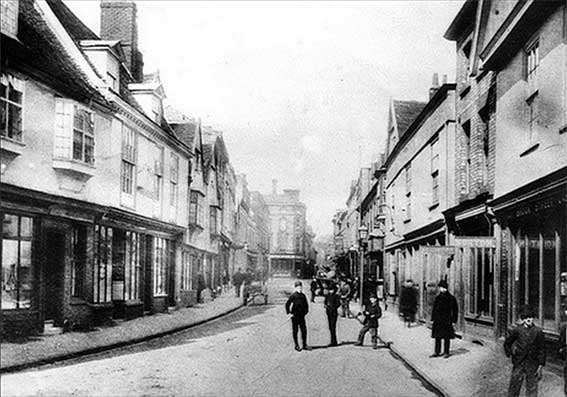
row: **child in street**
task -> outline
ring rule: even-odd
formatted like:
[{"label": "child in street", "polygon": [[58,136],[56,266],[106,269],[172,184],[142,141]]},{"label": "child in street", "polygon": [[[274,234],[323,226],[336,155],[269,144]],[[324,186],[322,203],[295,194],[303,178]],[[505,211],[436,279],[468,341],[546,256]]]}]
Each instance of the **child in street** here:
[{"label": "child in street", "polygon": [[378,336],[378,319],[382,316],[382,312],[380,307],[378,301],[376,294],[372,293],[370,296],[370,304],[366,307],[364,309],[363,313],[365,317],[362,328],[359,333],[357,343],[356,341],[355,346],[362,346],[365,335],[369,330],[374,350],[378,348],[377,342]]},{"label": "child in street", "polygon": [[511,357],[513,366],[508,393],[509,396],[519,396],[524,377],[526,378],[526,396],[537,396],[538,388],[538,381],[542,375],[542,369],[545,364],[545,344],[544,335],[542,329],[534,324],[535,311],[526,305],[520,312],[520,324],[510,331],[504,343],[505,352],[507,357]]}]

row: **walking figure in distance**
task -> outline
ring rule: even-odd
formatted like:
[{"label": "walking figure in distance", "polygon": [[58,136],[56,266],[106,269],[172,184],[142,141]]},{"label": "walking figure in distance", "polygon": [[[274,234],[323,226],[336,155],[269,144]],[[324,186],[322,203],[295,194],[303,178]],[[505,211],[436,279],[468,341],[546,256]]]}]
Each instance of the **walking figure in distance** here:
[{"label": "walking figure in distance", "polygon": [[292,333],[296,351],[301,351],[302,349],[299,345],[298,340],[298,331],[301,330],[303,351],[304,350],[312,350],[307,344],[307,330],[305,321],[305,317],[308,312],[308,302],[306,297],[302,290],[302,281],[296,281],[294,285],[295,287],[295,292],[290,295],[285,305],[286,313],[291,316],[292,326]]},{"label": "walking figure in distance", "polygon": [[317,279],[314,275],[310,284],[311,298],[311,302],[314,303],[315,301],[316,291],[318,287]]},{"label": "walking figure in distance", "polygon": [[338,315],[338,309],[341,305],[341,300],[336,293],[336,286],[332,285],[328,293],[325,297],[324,304],[326,311],[328,322],[329,329],[331,337],[330,347],[334,346],[338,346],[336,332],[336,327]]},{"label": "walking figure in distance", "polygon": [[521,308],[520,317],[520,324],[510,330],[505,340],[504,345],[506,356],[512,358],[513,369],[511,374],[508,392],[508,396],[519,396],[522,384],[525,376],[526,382],[526,396],[537,396],[538,392],[538,381],[542,375],[542,369],[545,364],[545,341],[542,329],[534,324],[535,314],[534,310],[530,306],[525,306]]},{"label": "walking figure in distance", "polygon": [[377,342],[378,336],[378,319],[382,316],[382,312],[380,307],[378,301],[376,294],[372,293],[369,298],[370,304],[364,307],[363,313],[365,317],[362,328],[359,333],[357,343],[356,341],[355,346],[363,346],[364,337],[369,330],[370,332],[373,348],[376,349],[378,348]]},{"label": "walking figure in distance", "polygon": [[432,330],[432,336],[435,340],[435,347],[434,354],[429,357],[439,357],[441,354],[441,342],[443,339],[444,345],[444,352],[443,356],[446,358],[450,358],[450,340],[455,337],[455,333],[453,325],[458,322],[458,306],[456,298],[448,292],[448,283],[444,280],[442,280],[438,283],[439,293],[435,299],[432,312],[432,319],[433,323]]}]

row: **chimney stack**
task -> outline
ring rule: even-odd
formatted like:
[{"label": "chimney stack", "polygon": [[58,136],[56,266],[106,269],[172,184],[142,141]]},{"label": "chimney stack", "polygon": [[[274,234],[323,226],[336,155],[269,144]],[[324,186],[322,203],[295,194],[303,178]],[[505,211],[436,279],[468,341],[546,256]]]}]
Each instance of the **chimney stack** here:
[{"label": "chimney stack", "polygon": [[138,50],[137,10],[136,5],[133,0],[101,0],[101,29],[100,36],[102,40],[120,40],[125,56],[125,63],[135,80],[135,82],[143,82],[143,59],[142,55]]},{"label": "chimney stack", "polygon": [[432,85],[430,89],[429,90],[429,99],[431,100],[438,90],[439,88],[439,82],[438,73],[434,73],[433,76],[432,81]]},{"label": "chimney stack", "polygon": [[277,195],[277,187],[278,183],[277,179],[272,179],[272,193],[273,195]]}]

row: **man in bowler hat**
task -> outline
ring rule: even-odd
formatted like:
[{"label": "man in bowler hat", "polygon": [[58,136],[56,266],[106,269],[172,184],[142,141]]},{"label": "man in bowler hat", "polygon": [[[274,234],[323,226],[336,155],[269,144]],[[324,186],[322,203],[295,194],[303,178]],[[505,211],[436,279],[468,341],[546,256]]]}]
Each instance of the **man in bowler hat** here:
[{"label": "man in bowler hat", "polygon": [[439,293],[435,299],[432,312],[432,319],[433,323],[432,330],[432,336],[435,340],[435,347],[434,354],[429,357],[439,357],[441,354],[441,341],[444,341],[444,358],[450,358],[450,340],[455,337],[455,332],[453,326],[458,320],[458,306],[456,298],[448,292],[448,283],[444,280],[442,280],[438,283]]},{"label": "man in bowler hat", "polygon": [[538,381],[542,375],[542,369],[545,364],[545,341],[542,329],[534,324],[534,320],[536,316],[534,310],[528,306],[523,306],[520,313],[520,324],[509,331],[504,343],[505,352],[507,357],[511,357],[513,366],[508,391],[508,396],[519,396],[522,384],[525,376],[526,382],[526,396],[537,396],[538,392]]},{"label": "man in bowler hat", "polygon": [[338,309],[341,305],[341,300],[336,291],[336,286],[332,285],[328,293],[325,297],[324,304],[326,311],[331,339],[330,347],[334,346],[338,346],[336,334],[336,327],[338,316]]},{"label": "man in bowler hat", "polygon": [[307,344],[307,332],[305,318],[308,312],[308,302],[306,297],[302,290],[302,281],[296,281],[294,285],[295,287],[295,291],[288,299],[285,305],[286,313],[291,316],[293,338],[295,345],[295,351],[301,351],[302,349],[299,345],[298,340],[298,331],[301,330],[303,350],[312,350]]}]

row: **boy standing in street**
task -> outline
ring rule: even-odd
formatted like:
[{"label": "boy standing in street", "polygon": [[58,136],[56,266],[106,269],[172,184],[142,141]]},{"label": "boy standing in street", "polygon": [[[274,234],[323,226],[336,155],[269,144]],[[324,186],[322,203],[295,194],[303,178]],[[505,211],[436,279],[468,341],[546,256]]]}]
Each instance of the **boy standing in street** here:
[{"label": "boy standing in street", "polygon": [[545,364],[545,343],[543,331],[534,324],[535,312],[528,306],[522,308],[520,315],[521,323],[510,331],[505,341],[504,345],[506,356],[512,358],[513,367],[509,385],[508,396],[519,396],[524,377],[526,378],[526,396],[537,396],[538,390],[538,381],[542,375],[542,369]]},{"label": "boy standing in street", "polygon": [[295,287],[295,292],[290,296],[285,305],[286,313],[291,316],[293,338],[295,345],[295,351],[301,351],[302,349],[299,345],[298,340],[298,332],[301,328],[302,339],[303,345],[303,350],[312,350],[307,344],[307,332],[305,318],[308,312],[308,302],[306,297],[302,290],[302,281],[296,281],[294,285]]},{"label": "boy standing in street", "polygon": [[382,312],[380,307],[378,301],[376,294],[372,293],[370,296],[370,304],[364,309],[363,313],[365,317],[362,328],[359,333],[357,343],[356,341],[355,346],[362,346],[365,335],[369,330],[372,340],[373,348],[376,349],[378,348],[377,344],[378,334],[377,336],[378,326],[378,319],[382,316]]},{"label": "boy standing in street", "polygon": [[330,289],[329,293],[325,297],[324,304],[326,311],[331,338],[331,342],[328,347],[338,346],[336,334],[336,327],[338,315],[338,308],[340,307],[341,303],[339,296],[336,293],[336,286],[333,285]]}]

